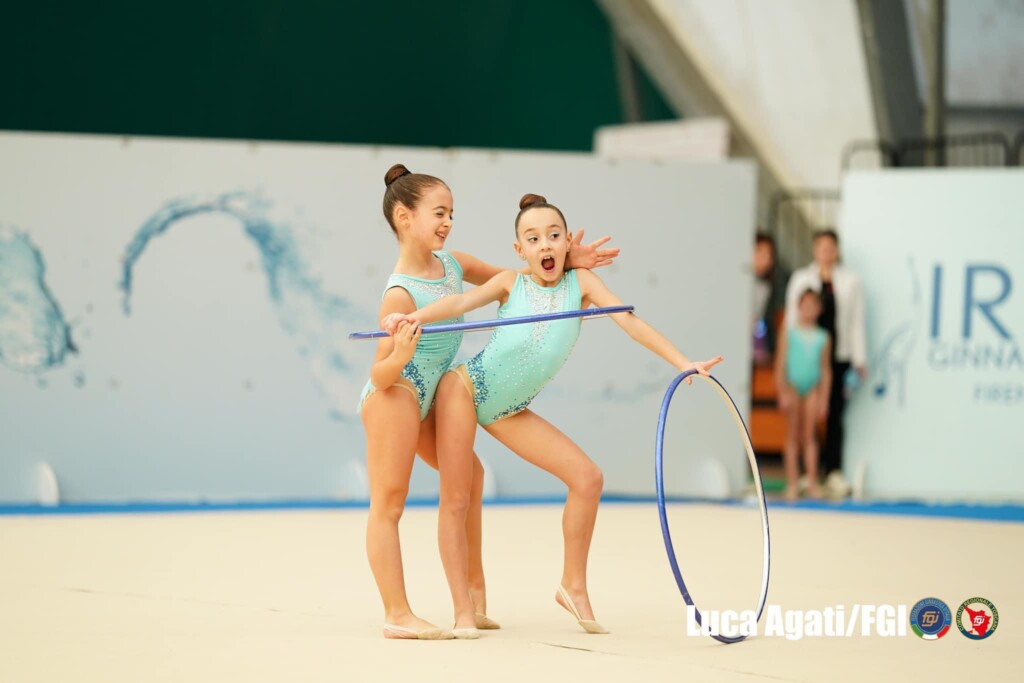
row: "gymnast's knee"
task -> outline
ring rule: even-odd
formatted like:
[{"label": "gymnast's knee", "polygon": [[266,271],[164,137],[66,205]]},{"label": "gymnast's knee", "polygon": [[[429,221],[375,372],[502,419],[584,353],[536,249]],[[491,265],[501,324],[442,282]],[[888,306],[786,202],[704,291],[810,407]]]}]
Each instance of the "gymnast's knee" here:
[{"label": "gymnast's knee", "polygon": [[406,486],[392,487],[377,492],[371,497],[370,514],[377,519],[397,524],[400,520],[404,511],[408,490]]},{"label": "gymnast's knee", "polygon": [[470,491],[442,492],[439,502],[439,515],[445,517],[453,518],[464,521],[467,515],[471,502],[472,496]]},{"label": "gymnast's knee", "polygon": [[581,469],[574,478],[573,485],[570,487],[572,492],[587,498],[599,498],[603,490],[604,479],[602,470],[595,463],[591,463],[586,467]]}]

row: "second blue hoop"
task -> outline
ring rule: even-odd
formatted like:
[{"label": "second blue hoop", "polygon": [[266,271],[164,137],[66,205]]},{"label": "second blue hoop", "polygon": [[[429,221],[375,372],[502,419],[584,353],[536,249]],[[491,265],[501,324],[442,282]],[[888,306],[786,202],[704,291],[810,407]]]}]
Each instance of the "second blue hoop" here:
[{"label": "second blue hoop", "polygon": [[[707,382],[715,388],[733,417],[743,442],[754,478],[754,483],[759,505],[763,534],[763,572],[756,616],[756,620],[760,621],[766,603],[770,571],[770,534],[763,485],[748,430],[732,398],[718,380],[711,376],[700,375],[694,370],[688,370],[675,378],[668,387],[661,406],[657,428],[655,454],[655,473],[658,509],[666,552],[678,588],[686,604],[693,607],[697,624],[702,625],[702,616],[684,581],[674,547],[667,517],[664,481],[664,437],[668,412],[673,396],[680,383],[692,375]],[[727,644],[736,643],[746,639],[745,635],[730,636],[719,634],[711,634],[714,639]]]}]

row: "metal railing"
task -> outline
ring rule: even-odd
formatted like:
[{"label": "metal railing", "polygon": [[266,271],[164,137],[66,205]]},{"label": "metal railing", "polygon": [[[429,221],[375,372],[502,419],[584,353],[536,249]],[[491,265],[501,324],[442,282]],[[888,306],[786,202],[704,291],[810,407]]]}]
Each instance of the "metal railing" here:
[{"label": "metal railing", "polygon": [[884,140],[859,140],[850,142],[843,148],[842,159],[842,170],[848,170],[862,168],[879,168],[897,166],[897,151],[894,145]]},{"label": "metal railing", "polygon": [[904,167],[927,166],[960,167],[996,167],[1013,165],[1010,142],[1003,133],[992,132],[949,136],[934,138],[925,138],[901,140],[898,146],[897,156],[899,165]]},{"label": "metal railing", "polygon": [[932,138],[903,139],[895,143],[884,140],[866,140],[852,141],[845,146],[842,157],[842,171],[861,168],[938,166],[943,167],[1001,167],[1018,165],[1022,162],[1019,135],[1015,150],[1006,136],[997,132],[954,135]]},{"label": "metal railing", "polygon": [[[872,168],[936,166],[951,167],[993,167],[1024,166],[1024,131],[1020,131],[1012,142],[1004,134],[997,132],[954,135],[936,138],[904,139],[894,143],[884,140],[859,140],[848,143],[842,152],[842,170]],[[788,191],[782,189],[772,194],[769,201],[767,231],[775,240],[780,263],[791,269],[800,267],[810,260],[813,235],[819,230],[837,228],[841,198],[838,190],[818,188],[799,188]]]}]

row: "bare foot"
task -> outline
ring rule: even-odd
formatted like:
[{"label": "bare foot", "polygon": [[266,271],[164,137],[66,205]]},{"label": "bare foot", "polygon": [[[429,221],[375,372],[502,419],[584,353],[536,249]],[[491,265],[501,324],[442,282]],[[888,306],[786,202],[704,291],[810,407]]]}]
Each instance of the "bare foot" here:
[{"label": "bare foot", "polygon": [[785,487],[784,497],[787,502],[796,502],[799,497],[799,493],[798,486],[790,484]]}]

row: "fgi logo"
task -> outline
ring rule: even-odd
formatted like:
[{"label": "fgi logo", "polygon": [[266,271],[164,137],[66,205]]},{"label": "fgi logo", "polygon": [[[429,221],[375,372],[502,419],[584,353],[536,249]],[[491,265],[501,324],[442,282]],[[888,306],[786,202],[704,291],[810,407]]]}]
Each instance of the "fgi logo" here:
[{"label": "fgi logo", "polygon": [[927,364],[935,371],[961,374],[977,373],[989,381],[975,383],[972,400],[985,403],[1024,404],[1024,386],[1018,378],[1003,374],[1004,381],[992,383],[991,372],[1024,371],[1024,352],[1017,340],[1017,334],[1024,326],[1024,313],[1014,295],[1014,280],[1010,270],[1002,264],[991,262],[977,262],[954,266],[938,262],[931,266],[926,320],[919,281],[912,258],[908,258],[912,287],[912,319],[898,326],[885,338],[873,363],[877,375],[874,389],[876,396],[884,396],[893,386],[900,404],[904,403],[908,361],[922,326],[927,326]]}]

